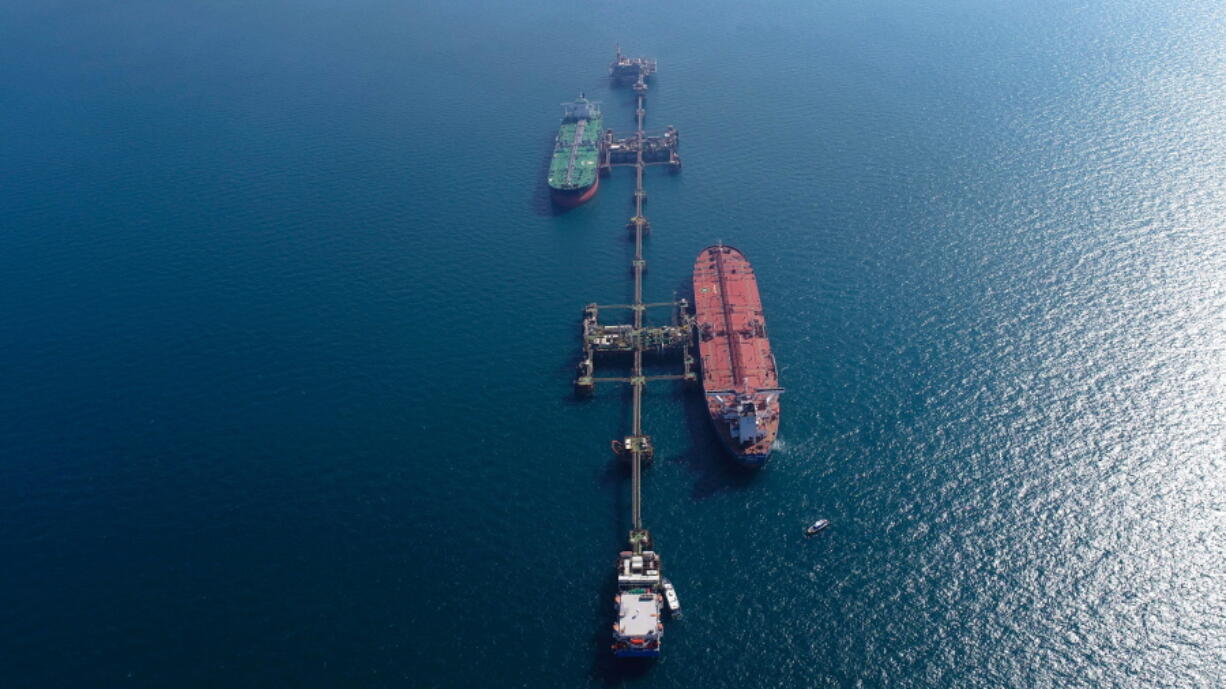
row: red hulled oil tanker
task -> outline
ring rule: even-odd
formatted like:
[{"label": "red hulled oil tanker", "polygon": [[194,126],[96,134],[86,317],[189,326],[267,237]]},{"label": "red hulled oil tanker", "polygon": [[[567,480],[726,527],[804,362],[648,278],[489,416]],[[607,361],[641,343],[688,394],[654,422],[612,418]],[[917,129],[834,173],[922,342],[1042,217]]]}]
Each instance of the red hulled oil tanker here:
[{"label": "red hulled oil tanker", "polygon": [[705,248],[697,257],[693,273],[697,333],[706,402],[716,432],[737,460],[748,466],[758,467],[766,462],[776,437],[780,420],[779,397],[783,391],[778,384],[776,363],[768,339],[760,297],[752,266],[738,249],[722,244]]}]

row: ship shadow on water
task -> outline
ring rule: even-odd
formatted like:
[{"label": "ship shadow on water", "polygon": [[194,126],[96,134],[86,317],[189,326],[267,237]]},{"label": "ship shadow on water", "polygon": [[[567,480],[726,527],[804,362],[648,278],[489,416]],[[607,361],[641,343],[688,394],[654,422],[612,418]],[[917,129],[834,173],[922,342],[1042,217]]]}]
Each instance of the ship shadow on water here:
[{"label": "ship shadow on water", "polygon": [[592,625],[594,631],[591,642],[593,653],[590,674],[592,679],[606,686],[623,685],[626,681],[644,678],[655,666],[659,659],[642,657],[632,658],[618,658],[611,651],[612,639],[611,625],[615,617],[612,602],[617,591],[616,577],[613,575],[616,558],[612,552],[610,558],[609,574],[601,583],[599,595],[602,601],[608,601],[607,605],[596,606],[598,611]]},{"label": "ship shadow on water", "polygon": [[[696,478],[691,494],[694,499],[705,499],[724,492],[742,490],[753,484],[760,470],[743,466],[737,462],[719,441],[712,426],[701,383],[701,359],[695,342],[693,349],[696,369],[699,375],[699,382],[691,385],[675,385],[673,393],[674,401],[680,405],[685,415],[685,427],[688,432],[689,446],[685,451],[670,455],[670,461],[676,461],[685,467]],[[692,281],[683,279],[674,286],[674,297],[687,299],[693,313],[694,294]]]},{"label": "ship shadow on water", "polygon": [[685,414],[685,425],[690,441],[689,449],[671,456],[670,460],[680,462],[695,478],[691,494],[694,499],[704,499],[726,492],[746,489],[756,481],[760,469],[745,467],[737,463],[725,447],[717,440],[700,386],[686,389],[679,389],[675,394]]},{"label": "ship shadow on water", "polygon": [[[642,679],[657,665],[657,659],[644,657],[632,658],[619,658],[613,655],[609,647],[610,641],[609,633],[606,633],[603,639],[597,638],[596,643],[597,649],[594,656],[591,675],[594,679],[604,685],[609,686],[621,685],[630,680]],[[608,589],[608,596],[611,601],[615,587],[611,585]]]},{"label": "ship shadow on water", "polygon": [[560,216],[573,209],[563,208],[552,202],[548,180],[548,174],[552,157],[554,137],[549,135],[542,137],[542,142],[538,148],[542,153],[535,180],[534,190],[530,200],[532,212],[539,217],[555,217]]},{"label": "ship shadow on water", "polygon": [[615,573],[616,552],[610,552],[608,574],[602,579],[598,595],[606,604],[596,606],[597,611],[591,627],[594,631],[591,638],[592,658],[589,675],[594,680],[605,686],[623,685],[626,681],[640,679],[646,676],[656,665],[659,659],[643,657],[621,658],[614,655],[611,648],[612,642],[612,633],[611,626],[616,616],[613,610],[613,601],[617,591],[617,583]]}]

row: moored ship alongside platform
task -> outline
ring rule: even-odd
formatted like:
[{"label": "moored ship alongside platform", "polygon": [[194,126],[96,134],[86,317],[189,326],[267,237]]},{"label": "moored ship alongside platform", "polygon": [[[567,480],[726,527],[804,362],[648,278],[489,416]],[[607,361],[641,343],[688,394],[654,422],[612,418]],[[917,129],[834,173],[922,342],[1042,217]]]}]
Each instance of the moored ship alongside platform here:
[{"label": "moored ship alongside platform", "polygon": [[552,200],[560,206],[570,208],[583,204],[595,196],[599,186],[598,167],[603,120],[598,104],[591,102],[581,94],[577,100],[563,105],[564,115],[557,136],[548,174]]},{"label": "moored ship alongside platform", "polygon": [[613,653],[619,657],[659,657],[663,630],[661,615],[663,607],[662,582],[659,557],[653,550],[645,550],[640,553],[621,551],[618,562],[618,591],[615,597],[615,608],[618,618],[613,625]]},{"label": "moored ship alongside platform", "polygon": [[693,274],[697,333],[704,389],[709,413],[717,435],[737,460],[746,466],[759,467],[766,462],[776,438],[780,421],[778,371],[767,334],[759,292],[752,266],[738,249],[721,244],[705,248],[696,259]]}]

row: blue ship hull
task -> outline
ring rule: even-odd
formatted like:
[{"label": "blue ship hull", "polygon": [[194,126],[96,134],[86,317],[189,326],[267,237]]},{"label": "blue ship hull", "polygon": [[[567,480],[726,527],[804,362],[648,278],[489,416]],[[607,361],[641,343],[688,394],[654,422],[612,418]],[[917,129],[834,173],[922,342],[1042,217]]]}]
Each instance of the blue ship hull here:
[{"label": "blue ship hull", "polygon": [[615,657],[658,657],[661,652],[657,649],[624,649],[614,652]]},{"label": "blue ship hull", "polygon": [[737,462],[741,465],[748,468],[762,468],[770,457],[770,453],[762,454],[744,454],[729,450]]}]

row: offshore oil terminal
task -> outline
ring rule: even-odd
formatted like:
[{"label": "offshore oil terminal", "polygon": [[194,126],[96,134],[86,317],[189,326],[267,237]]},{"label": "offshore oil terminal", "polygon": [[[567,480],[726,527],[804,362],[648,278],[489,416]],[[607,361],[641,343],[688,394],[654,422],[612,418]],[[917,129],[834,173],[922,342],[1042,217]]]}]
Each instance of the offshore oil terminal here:
[{"label": "offshore oil terminal", "polygon": [[[681,615],[676,588],[663,576],[662,561],[642,520],[642,471],[655,455],[652,440],[642,427],[643,390],[648,382],[663,381],[698,382],[692,348],[696,339],[712,381],[707,386],[708,407],[718,435],[734,456],[746,464],[759,467],[768,456],[778,425],[778,386],[753,270],[740,252],[722,244],[702,250],[695,267],[694,287],[700,308],[691,316],[687,300],[643,302],[643,280],[647,265],[643,253],[644,240],[651,227],[644,210],[647,194],[644,188],[645,170],[650,165],[664,165],[673,173],[681,171],[678,130],[670,125],[659,135],[645,134],[647,81],[658,69],[655,59],[623,56],[619,46],[608,73],[614,84],[630,84],[636,94],[635,133],[619,139],[610,128],[597,138],[594,131],[604,120],[598,106],[581,95],[577,101],[565,105],[548,177],[552,196],[559,206],[574,207],[594,196],[601,175],[609,175],[615,167],[633,167],[635,174],[634,211],[626,226],[634,241],[633,300],[630,304],[586,304],[582,320],[582,355],[574,385],[578,395],[592,395],[598,382],[629,384],[632,391],[630,435],[612,441],[612,451],[629,463],[631,476],[631,524],[627,549],[620,552],[616,564],[617,587],[612,649],[618,657],[655,657],[660,654],[665,605],[675,619]],[[644,375],[644,357],[680,364],[677,373]],[[629,376],[597,376],[597,363],[630,361]],[[647,309],[669,308],[671,317],[668,325],[644,325]],[[630,311],[630,323],[602,323],[601,316],[610,311]]]}]

